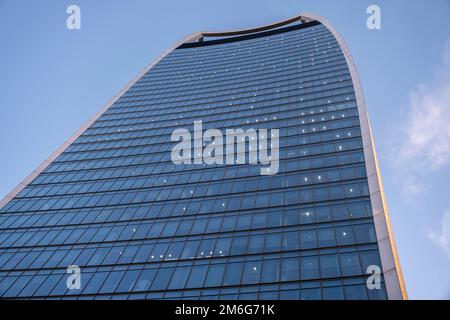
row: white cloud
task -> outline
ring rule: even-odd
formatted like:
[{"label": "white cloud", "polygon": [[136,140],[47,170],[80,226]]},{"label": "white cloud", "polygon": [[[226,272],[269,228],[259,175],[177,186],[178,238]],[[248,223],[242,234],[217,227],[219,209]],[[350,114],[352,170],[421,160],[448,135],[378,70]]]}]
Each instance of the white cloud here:
[{"label": "white cloud", "polygon": [[[442,56],[442,60],[432,80],[427,83],[422,83],[411,92],[409,102],[406,110],[407,114],[404,121],[399,123],[398,128],[393,132],[394,136],[391,147],[391,159],[401,180],[401,186],[403,193],[412,202],[423,198],[424,192],[431,188],[430,178],[445,173],[444,170],[448,170],[450,159],[450,38],[446,44]],[[427,237],[450,258],[450,210],[447,210],[443,216],[439,228],[435,229],[426,229]]]},{"label": "white cloud", "polygon": [[406,140],[400,149],[400,161],[406,161],[411,162],[421,171],[436,170],[447,164],[450,158],[450,79],[446,79],[434,86],[423,86],[419,88],[411,94],[409,119],[406,128]]},{"label": "white cloud", "polygon": [[437,172],[448,165],[450,161],[450,38],[445,47],[442,58],[442,62],[437,70],[434,80],[427,83],[423,83],[411,92],[407,112],[406,121],[400,124],[400,129],[396,132],[391,154],[393,162],[402,177],[402,192],[408,196],[415,196],[426,190],[428,186],[424,183],[424,174],[431,172]]},{"label": "white cloud", "polygon": [[440,227],[440,230],[435,231],[433,230],[428,231],[428,236],[434,244],[443,250],[447,255],[450,260],[450,211],[445,213],[442,219]]}]

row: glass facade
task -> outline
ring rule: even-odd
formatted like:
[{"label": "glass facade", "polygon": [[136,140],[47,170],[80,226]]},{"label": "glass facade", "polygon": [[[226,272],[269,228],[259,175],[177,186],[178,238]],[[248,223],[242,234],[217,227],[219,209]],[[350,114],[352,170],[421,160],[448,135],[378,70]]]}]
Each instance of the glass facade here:
[{"label": "glass facade", "polygon": [[[381,265],[370,200],[359,118],[352,79],[343,53],[332,33],[320,23],[313,21],[249,35],[186,43],[165,56],[133,85],[38,176],[0,210],[0,296],[11,298],[137,299],[387,299],[384,281],[381,275],[381,289],[369,290],[366,285],[368,265]],[[279,172],[274,175],[261,175],[259,164],[174,164],[171,160],[171,133],[177,128],[191,128],[195,120],[202,120],[204,129],[249,128],[280,129]],[[81,289],[68,289],[66,269],[70,264],[81,267]]]}]

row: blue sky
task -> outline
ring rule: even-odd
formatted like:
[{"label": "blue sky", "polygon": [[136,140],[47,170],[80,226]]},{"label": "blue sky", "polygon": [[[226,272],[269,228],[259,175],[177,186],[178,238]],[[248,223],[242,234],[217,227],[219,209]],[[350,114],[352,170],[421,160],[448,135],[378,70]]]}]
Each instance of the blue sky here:
[{"label": "blue sky", "polygon": [[[257,26],[290,17],[302,11],[312,12],[326,17],[346,39],[359,71],[373,130],[394,231],[409,296],[413,299],[450,299],[450,201],[449,197],[450,123],[450,0],[420,1],[381,0],[329,1],[274,0],[236,1],[187,0],[181,1],[102,1],[98,0],[42,1],[0,0],[0,151],[0,198],[8,192],[33,170],[148,63],[178,40],[195,31],[208,30],[216,31]],[[382,30],[368,30],[366,26],[366,7],[375,3],[381,7]],[[66,25],[66,7],[75,3],[81,7],[81,30],[67,30]]]}]

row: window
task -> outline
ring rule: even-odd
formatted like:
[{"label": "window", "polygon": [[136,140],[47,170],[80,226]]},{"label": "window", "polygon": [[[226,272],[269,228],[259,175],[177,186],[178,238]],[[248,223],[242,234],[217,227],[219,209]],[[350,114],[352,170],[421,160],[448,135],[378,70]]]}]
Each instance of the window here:
[{"label": "window", "polygon": [[322,291],[323,299],[326,300],[343,300],[344,298],[344,292],[342,287],[326,287],[328,288],[323,288]]},{"label": "window", "polygon": [[[133,287],[133,291],[146,291],[149,289],[152,282],[154,278],[156,273],[156,269],[147,269],[142,271],[138,279],[134,288]],[[169,269],[160,269],[162,270],[166,270],[166,278],[167,276],[167,270]]]},{"label": "window", "polygon": [[371,265],[375,265],[380,267],[381,269],[381,263],[379,255],[380,254],[376,251],[364,251],[359,253],[361,264],[361,265],[363,272],[367,270],[367,268]]},{"label": "window", "polygon": [[338,246],[339,245],[347,245],[352,244],[354,243],[353,232],[351,226],[346,226],[344,227],[339,227],[335,229],[335,232]]},{"label": "window", "polygon": [[236,285],[240,284],[242,274],[243,264],[244,263],[230,263],[226,265],[226,269],[223,282],[223,285]]},{"label": "window", "polygon": [[116,292],[131,292],[137,280],[137,279],[141,272],[141,270],[128,270],[130,271],[126,271],[122,279],[118,285]]},{"label": "window", "polygon": [[329,228],[325,228],[323,229],[319,229],[317,232],[318,238],[318,242],[320,247],[326,247],[335,246],[336,242],[333,229]]},{"label": "window", "polygon": [[360,243],[376,242],[376,236],[374,228],[372,224],[364,224],[360,225],[355,225],[354,227],[356,242]]},{"label": "window", "polygon": [[153,249],[153,245],[143,245],[139,247],[139,249],[134,257],[133,262],[134,263],[138,263],[147,262]]},{"label": "window", "polygon": [[186,288],[201,288],[203,285],[206,275],[207,269],[208,271],[208,266],[202,265],[204,266],[193,266],[190,273],[188,282],[187,283]]},{"label": "window", "polygon": [[287,281],[298,280],[299,278],[299,259],[295,258],[291,258],[289,259],[283,259],[281,262],[281,281]]},{"label": "window", "polygon": [[[95,272],[89,282],[86,285],[86,286],[82,292],[84,294],[91,294],[98,293],[105,280],[109,274],[109,272]],[[52,293],[54,294],[58,294],[54,289]],[[67,288],[68,287],[64,288],[67,289]]]},{"label": "window", "polygon": [[261,280],[263,282],[275,282],[279,281],[280,275],[280,261],[278,260],[266,260],[264,261],[263,262],[263,267],[262,271]]},{"label": "window", "polygon": [[218,240],[217,238],[215,249],[214,256],[222,256],[227,255],[229,254],[232,238],[219,238]]},{"label": "window", "polygon": [[301,292],[301,300],[320,300],[321,298],[320,288],[315,288],[313,289],[303,289]]},{"label": "window", "polygon": [[354,285],[350,286],[345,286],[344,288],[345,294],[345,298],[348,300],[364,300],[368,299],[365,287],[364,285]]},{"label": "window", "polygon": [[185,285],[189,274],[190,268],[188,267],[181,267],[176,269],[175,270],[172,277],[172,278],[168,287],[168,289],[171,289],[184,288]]},{"label": "window", "polygon": [[241,255],[246,253],[246,249],[247,243],[248,238],[244,237],[236,237],[238,238],[234,238],[232,243],[230,255]]},{"label": "window", "polygon": [[356,253],[348,253],[344,254],[341,254],[340,256],[341,268],[343,277],[344,276],[352,276],[361,274],[361,269],[359,261],[358,254]]},{"label": "window", "polygon": [[200,244],[200,241],[198,240],[196,241],[192,241],[186,242],[183,252],[181,256],[182,259],[192,259],[196,257],[197,251]]},{"label": "window", "polygon": [[303,249],[309,248],[313,248],[317,246],[316,239],[316,232],[313,230],[306,230],[300,232],[300,247]]},{"label": "window", "polygon": [[339,277],[340,275],[340,270],[338,258],[336,255],[323,255],[325,256],[320,256],[320,267],[321,277],[324,278],[330,278]]},{"label": "window", "polygon": [[215,265],[210,265],[209,268],[204,285],[206,287],[211,287],[220,286],[222,282],[222,278],[224,274],[225,270],[225,265],[223,264],[217,264]]},{"label": "window", "polygon": [[314,279],[319,277],[318,264],[318,258],[314,256],[310,256],[312,257],[303,257],[300,259],[301,267],[301,279],[303,280]]},{"label": "window", "polygon": [[265,251],[268,252],[280,251],[281,249],[281,243],[282,237],[281,239],[281,234],[270,234],[266,236],[265,245]]},{"label": "window", "polygon": [[109,274],[99,292],[100,293],[110,293],[114,292],[124,274],[124,271],[114,271]]}]

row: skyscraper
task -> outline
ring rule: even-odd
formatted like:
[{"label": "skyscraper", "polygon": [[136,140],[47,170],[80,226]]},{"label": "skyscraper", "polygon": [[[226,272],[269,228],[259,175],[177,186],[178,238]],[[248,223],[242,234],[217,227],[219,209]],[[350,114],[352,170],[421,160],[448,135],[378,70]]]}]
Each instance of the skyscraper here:
[{"label": "skyscraper", "polygon": [[[0,296],[9,298],[164,299],[404,299],[406,294],[390,225],[364,100],[355,67],[344,41],[326,19],[310,14],[301,14],[285,21],[254,29],[215,33],[203,32],[192,35],[177,44],[148,66],[47,160],[1,201],[0,208]],[[202,131],[211,129],[217,135],[229,129],[243,130],[244,162],[232,153],[232,161],[209,163],[204,159],[206,147],[215,145],[215,155],[225,153],[225,143],[206,139]],[[173,155],[177,142],[173,138],[175,132],[191,133],[193,147],[181,154],[179,162]],[[250,153],[264,149],[262,139],[266,139],[269,159],[276,162],[277,169],[267,174],[260,154],[258,163],[250,163]],[[192,130],[199,122],[202,128],[199,136]]]}]

